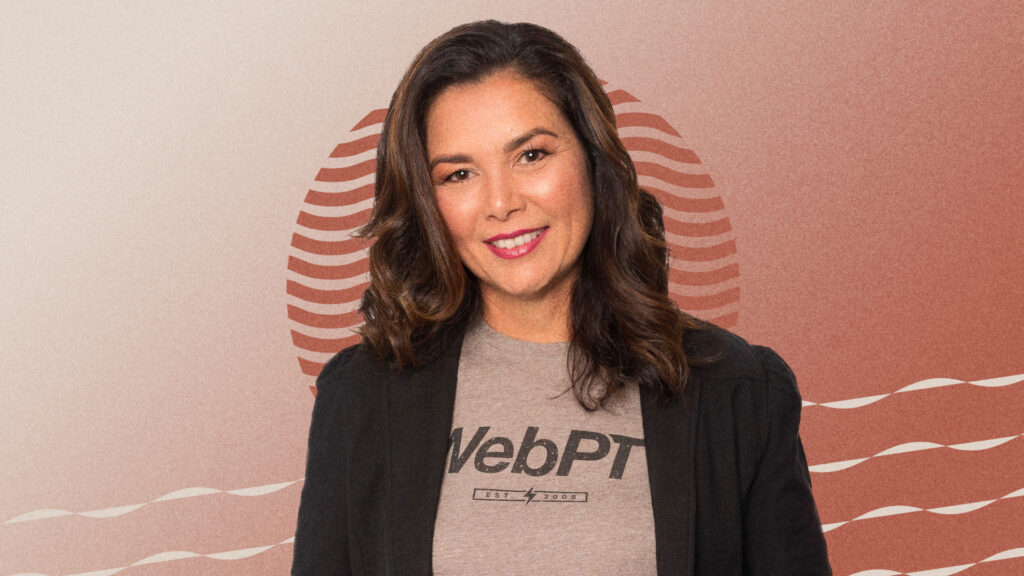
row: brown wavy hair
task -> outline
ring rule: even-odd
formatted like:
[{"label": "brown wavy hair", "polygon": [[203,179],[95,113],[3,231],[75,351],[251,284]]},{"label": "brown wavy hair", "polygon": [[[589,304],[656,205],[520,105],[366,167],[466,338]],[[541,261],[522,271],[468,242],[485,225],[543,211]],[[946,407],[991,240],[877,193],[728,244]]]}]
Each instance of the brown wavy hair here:
[{"label": "brown wavy hair", "polygon": [[366,322],[360,333],[377,354],[400,368],[423,364],[460,338],[482,309],[478,281],[461,263],[437,205],[427,163],[425,119],[432,102],[446,87],[478,81],[496,72],[511,71],[532,81],[569,121],[585,149],[593,187],[593,224],[581,256],[581,271],[571,296],[571,338],[568,365],[572,388],[581,405],[590,410],[604,405],[614,393],[629,383],[650,387],[671,398],[683,392],[694,358],[688,358],[684,348],[684,333],[706,325],[680,311],[668,295],[668,255],[660,206],[653,196],[639,188],[633,162],[618,136],[613,108],[599,81],[575,47],[550,30],[528,23],[509,24],[488,20],[458,26],[429,43],[415,58],[392,97],[378,146],[374,205],[369,223],[359,231],[361,236],[376,239],[370,250],[370,284],[359,307]]}]

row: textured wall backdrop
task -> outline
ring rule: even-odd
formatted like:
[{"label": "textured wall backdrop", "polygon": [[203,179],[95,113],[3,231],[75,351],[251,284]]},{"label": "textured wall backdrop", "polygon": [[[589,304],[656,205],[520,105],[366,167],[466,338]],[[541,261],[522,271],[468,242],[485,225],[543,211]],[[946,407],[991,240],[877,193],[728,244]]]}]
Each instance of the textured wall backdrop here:
[{"label": "textured wall backdrop", "polygon": [[805,401],[802,434],[836,575],[1024,574],[1024,234],[1024,6],[1019,2],[746,2],[518,3],[272,2],[108,3],[5,3],[0,21],[0,496],[0,574],[280,574],[288,572],[316,368],[350,337],[353,304],[367,266],[348,232],[366,218],[379,113],[416,49],[454,24],[486,17],[546,24],[576,43],[605,81],[643,182],[665,201],[674,255],[672,292],[683,307],[779,351],[795,369]]}]

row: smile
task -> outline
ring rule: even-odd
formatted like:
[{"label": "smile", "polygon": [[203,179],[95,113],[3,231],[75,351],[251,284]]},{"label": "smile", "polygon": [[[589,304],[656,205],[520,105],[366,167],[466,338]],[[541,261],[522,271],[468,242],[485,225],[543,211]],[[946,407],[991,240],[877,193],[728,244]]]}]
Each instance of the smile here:
[{"label": "smile", "polygon": [[533,250],[541,241],[548,228],[545,227],[529,231],[517,232],[515,236],[507,235],[501,235],[493,237],[485,242],[490,250],[496,255],[505,259],[512,259],[524,256]]}]

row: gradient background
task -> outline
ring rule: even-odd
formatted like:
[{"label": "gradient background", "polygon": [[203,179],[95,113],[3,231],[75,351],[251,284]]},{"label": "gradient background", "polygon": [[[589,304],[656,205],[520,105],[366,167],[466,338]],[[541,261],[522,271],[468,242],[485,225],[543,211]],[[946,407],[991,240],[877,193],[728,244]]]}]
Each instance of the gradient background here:
[{"label": "gradient background", "polygon": [[[457,23],[488,17],[548,25],[578,46],[600,76],[634,95],[673,125],[699,157],[723,199],[737,246],[741,293],[735,332],[780,351],[797,373],[805,400],[822,403],[888,394],[925,379],[1000,380],[906,392],[855,408],[807,406],[801,431],[811,465],[866,458],[907,442],[932,442],[931,449],[879,456],[840,471],[812,474],[823,523],[839,523],[897,504],[922,510],[846,523],[826,533],[836,575],[883,568],[893,574],[959,566],[969,574],[1024,574],[1024,384],[1024,192],[1024,5],[1019,2],[864,2],[833,5],[796,1],[719,3],[703,1],[630,3],[452,2],[409,6],[395,2],[203,3],[3,3],[0,36],[0,574],[282,574],[288,571],[312,400],[291,339],[285,292],[291,238],[307,191],[334,147],[367,112],[385,106],[403,70],[420,46]],[[162,495],[199,486],[218,492],[154,503]],[[50,518],[24,517],[45,508],[73,513]]]}]

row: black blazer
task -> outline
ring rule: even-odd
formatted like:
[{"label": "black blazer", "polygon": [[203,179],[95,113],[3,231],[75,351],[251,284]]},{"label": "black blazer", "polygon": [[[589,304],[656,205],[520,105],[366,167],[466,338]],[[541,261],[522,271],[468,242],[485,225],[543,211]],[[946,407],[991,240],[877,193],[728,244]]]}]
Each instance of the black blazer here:
[{"label": "black blazer", "polygon": [[[645,387],[641,389],[641,405],[655,528],[658,575],[700,576],[760,575],[811,576],[831,574],[804,453],[798,435],[801,401],[792,372],[772,350],[751,345],[725,330],[715,328],[688,334],[687,347],[698,353],[719,352],[720,360],[694,369],[683,397],[666,403]],[[360,344],[340,352],[325,366],[317,381],[318,390],[310,427],[306,478],[302,493],[294,549],[293,575],[431,575],[433,530],[447,454],[461,342],[455,342],[433,363],[398,374],[378,361],[370,350]]]}]

